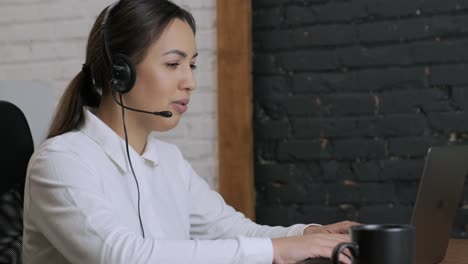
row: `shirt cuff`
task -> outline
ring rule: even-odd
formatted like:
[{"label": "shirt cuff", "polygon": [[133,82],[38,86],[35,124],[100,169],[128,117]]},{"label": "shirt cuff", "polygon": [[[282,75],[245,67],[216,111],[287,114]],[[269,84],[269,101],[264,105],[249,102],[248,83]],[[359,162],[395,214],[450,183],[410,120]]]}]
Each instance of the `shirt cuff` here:
[{"label": "shirt cuff", "polygon": [[265,238],[257,238],[243,237],[238,237],[239,243],[241,245],[241,249],[243,254],[246,261],[242,263],[263,264],[269,264],[273,263],[273,247],[271,239]]},{"label": "shirt cuff", "polygon": [[323,226],[319,224],[307,224],[309,225],[305,225],[301,231],[300,235],[302,235],[300,236],[304,235],[304,233],[305,229],[311,226]]},{"label": "shirt cuff", "polygon": [[286,235],[287,237],[296,236],[302,236],[304,233],[304,231],[307,227],[312,226],[322,226],[319,224],[307,224],[309,225],[303,224],[296,224],[286,228],[288,229]]}]

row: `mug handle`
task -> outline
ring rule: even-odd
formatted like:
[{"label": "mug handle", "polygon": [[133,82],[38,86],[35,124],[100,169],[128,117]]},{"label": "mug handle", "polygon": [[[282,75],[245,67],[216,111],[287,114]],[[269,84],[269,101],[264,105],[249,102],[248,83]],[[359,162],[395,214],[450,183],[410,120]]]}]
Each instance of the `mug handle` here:
[{"label": "mug handle", "polygon": [[357,244],[353,243],[339,243],[334,249],[332,255],[332,264],[339,264],[339,256],[342,252],[344,249],[348,248],[350,251],[354,259],[359,253],[359,247]]}]

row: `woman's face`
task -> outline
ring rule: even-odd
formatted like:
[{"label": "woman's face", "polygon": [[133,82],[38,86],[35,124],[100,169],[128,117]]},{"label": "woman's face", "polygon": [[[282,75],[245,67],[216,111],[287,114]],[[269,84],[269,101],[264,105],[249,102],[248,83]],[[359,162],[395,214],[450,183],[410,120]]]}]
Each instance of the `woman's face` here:
[{"label": "woman's face", "polygon": [[133,117],[145,129],[149,131],[166,131],[175,127],[178,123],[181,117],[188,109],[191,92],[196,88],[196,82],[194,77],[195,61],[197,54],[194,34],[191,28],[186,22],[179,19],[175,19],[168,26],[157,41],[151,45],[143,61],[136,65],[137,76],[135,85],[131,91],[124,97],[125,103],[129,106],[140,109],[150,111],[170,111],[173,115],[169,118],[146,114],[132,113]]}]

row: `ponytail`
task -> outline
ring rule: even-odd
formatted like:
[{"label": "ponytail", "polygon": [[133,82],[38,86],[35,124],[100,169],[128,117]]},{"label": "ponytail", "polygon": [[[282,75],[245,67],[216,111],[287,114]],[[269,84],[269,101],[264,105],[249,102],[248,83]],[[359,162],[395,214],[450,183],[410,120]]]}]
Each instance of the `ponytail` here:
[{"label": "ponytail", "polygon": [[60,100],[59,104],[57,108],[48,133],[47,138],[51,138],[65,133],[81,127],[84,122],[84,106],[96,107],[99,105],[101,97],[94,87],[89,66],[83,64],[83,70],[78,73],[68,86]]}]

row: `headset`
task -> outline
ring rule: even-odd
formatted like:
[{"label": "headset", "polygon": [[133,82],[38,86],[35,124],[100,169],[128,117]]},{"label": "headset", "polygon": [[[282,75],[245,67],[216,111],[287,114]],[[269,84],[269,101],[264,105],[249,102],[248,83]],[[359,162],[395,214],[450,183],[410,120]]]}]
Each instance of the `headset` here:
[{"label": "headset", "polygon": [[107,41],[108,29],[108,19],[112,10],[121,2],[118,1],[108,6],[101,24],[101,38],[103,54],[111,70],[111,79],[109,83],[113,94],[114,101],[122,107],[132,111],[156,115],[167,118],[172,117],[172,112],[168,111],[148,111],[129,107],[123,104],[122,100],[117,101],[115,97],[115,91],[120,95],[128,93],[133,87],[136,81],[136,69],[135,65],[127,55],[121,53],[113,54],[110,49]]},{"label": "headset", "polygon": [[[111,69],[111,79],[109,83],[114,101],[121,107],[122,113],[122,119],[125,137],[126,148],[126,152],[130,167],[135,180],[138,194],[138,215],[143,237],[145,239],[145,233],[141,217],[140,200],[140,192],[138,180],[135,173],[130,156],[128,144],[128,137],[125,120],[125,113],[124,109],[126,109],[137,112],[161,116],[161,117],[168,118],[172,117],[172,112],[168,111],[148,111],[126,106],[123,102],[123,95],[131,91],[136,81],[136,69],[135,65],[127,55],[121,53],[113,54],[110,49],[107,39],[108,35],[108,20],[112,10],[122,1],[117,1],[106,8],[104,16],[101,25],[101,38],[103,55],[108,64]],[[120,101],[115,98],[115,93],[118,93]]]},{"label": "headset", "polygon": [[113,54],[111,52],[107,41],[108,27],[107,22],[110,14],[115,7],[121,2],[118,1],[107,7],[105,14],[101,24],[101,31],[102,47],[104,56],[107,60],[108,64],[111,68],[111,77],[110,86],[112,90],[120,94],[124,94],[129,92],[133,87],[135,83],[136,79],[136,72],[135,65],[127,55],[121,53]]},{"label": "headset", "polygon": [[[103,54],[107,59],[108,64],[111,68],[111,76],[110,85],[113,98],[115,102],[121,106],[122,114],[122,119],[125,137],[126,148],[126,152],[130,167],[136,184],[138,196],[138,216],[143,238],[145,238],[145,232],[141,217],[140,198],[140,194],[139,183],[137,178],[131,161],[128,144],[128,137],[125,120],[125,113],[124,108],[128,108],[123,103],[122,95],[129,92],[134,86],[136,78],[136,73],[134,64],[131,61],[129,57],[123,54],[112,54],[107,41],[107,29],[108,27],[107,22],[111,12],[120,1],[119,0],[106,8],[106,12],[101,25],[101,31]],[[115,97],[116,91],[119,95],[120,102],[117,101]],[[134,110],[131,107],[130,110]],[[136,108],[135,111],[139,111]],[[140,110],[142,112],[146,112],[141,110]]]}]

